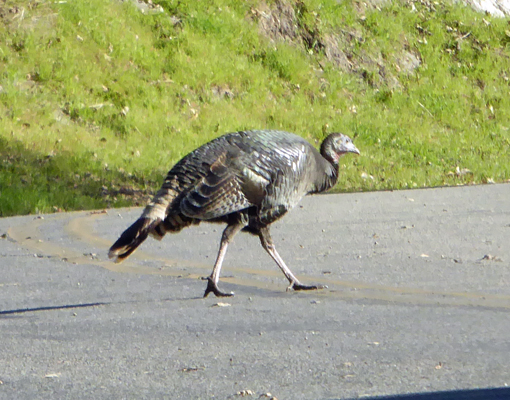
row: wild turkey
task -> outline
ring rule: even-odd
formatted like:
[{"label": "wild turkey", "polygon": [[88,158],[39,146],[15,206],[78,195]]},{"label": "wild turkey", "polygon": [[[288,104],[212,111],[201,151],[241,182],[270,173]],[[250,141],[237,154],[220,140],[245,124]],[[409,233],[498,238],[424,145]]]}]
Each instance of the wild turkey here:
[{"label": "wild turkey", "polygon": [[288,132],[269,130],[255,130],[230,133],[212,140],[185,156],[169,171],[161,188],[136,222],[128,228],[110,248],[109,256],[119,263],[126,258],[150,235],[159,240],[168,232],[177,232],[185,227],[202,222],[223,222],[228,225],[223,232],[217,257],[203,297],[212,292],[217,296],[230,296],[234,294],[220,291],[218,285],[221,267],[228,245],[239,231],[245,231],[258,236],[263,247],[274,260],[290,282],[289,289],[298,290],[319,289],[318,285],[304,285],[293,275],[276,250],[269,232],[269,225],[295,206],[303,196],[328,190],[336,184],[339,172],[338,159],[348,152],[359,154],[351,139],[340,133],[331,133],[322,143],[320,153],[304,139]]}]

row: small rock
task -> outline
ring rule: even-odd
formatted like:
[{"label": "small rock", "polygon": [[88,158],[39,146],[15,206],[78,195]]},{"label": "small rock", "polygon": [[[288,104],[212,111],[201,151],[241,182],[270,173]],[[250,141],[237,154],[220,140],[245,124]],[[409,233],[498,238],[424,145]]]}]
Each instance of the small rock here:
[{"label": "small rock", "polygon": [[228,303],[227,303],[219,302],[214,304],[210,307],[228,307],[232,305]]},{"label": "small rock", "polygon": [[253,391],[249,390],[242,390],[240,391],[235,394],[242,397],[251,396],[255,393]]},{"label": "small rock", "polygon": [[455,172],[455,173],[457,176],[461,176],[472,173],[469,169],[465,168],[462,168],[462,169],[458,166],[457,165]]},{"label": "small rock", "polygon": [[374,180],[374,177],[373,176],[366,173],[367,172],[362,172],[361,174],[361,178],[366,180],[367,179]]},{"label": "small rock", "polygon": [[483,260],[492,261],[501,262],[502,260],[502,259],[496,256],[494,256],[490,254],[486,254],[482,259]]},{"label": "small rock", "polygon": [[204,370],[206,368],[204,367],[185,367],[187,368],[183,368],[179,371],[184,372],[195,372],[200,370]]}]

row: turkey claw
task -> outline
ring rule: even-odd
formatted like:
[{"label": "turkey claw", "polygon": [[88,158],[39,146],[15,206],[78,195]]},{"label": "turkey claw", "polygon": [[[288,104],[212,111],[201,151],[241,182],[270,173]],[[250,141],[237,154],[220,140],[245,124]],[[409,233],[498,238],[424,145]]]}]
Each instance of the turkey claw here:
[{"label": "turkey claw", "polygon": [[227,293],[220,291],[217,285],[213,281],[210,277],[206,277],[208,278],[201,278],[208,281],[206,289],[203,298],[207,297],[211,292],[217,297],[229,297],[234,296],[234,292]]},{"label": "turkey claw", "polygon": [[304,284],[294,282],[287,288],[287,292],[292,290],[296,291],[305,290],[314,290],[325,289],[329,288],[325,285],[302,285]]}]

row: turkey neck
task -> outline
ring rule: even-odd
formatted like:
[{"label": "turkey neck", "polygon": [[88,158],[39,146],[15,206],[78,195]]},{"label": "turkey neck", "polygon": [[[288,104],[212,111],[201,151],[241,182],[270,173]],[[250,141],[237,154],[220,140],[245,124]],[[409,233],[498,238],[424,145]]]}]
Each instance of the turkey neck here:
[{"label": "turkey neck", "polygon": [[319,179],[316,180],[315,189],[310,193],[318,193],[326,191],[330,189],[337,183],[339,174],[339,166],[338,162],[331,161],[321,156],[321,159],[319,163],[320,167],[319,174]]}]

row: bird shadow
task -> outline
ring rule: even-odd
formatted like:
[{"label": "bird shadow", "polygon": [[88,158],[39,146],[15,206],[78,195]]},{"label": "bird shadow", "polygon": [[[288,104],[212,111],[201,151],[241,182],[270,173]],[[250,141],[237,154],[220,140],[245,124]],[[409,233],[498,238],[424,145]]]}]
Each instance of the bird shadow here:
[{"label": "bird shadow", "polygon": [[48,311],[57,310],[69,309],[80,308],[93,307],[112,304],[109,302],[95,302],[97,303],[74,304],[54,306],[47,306],[28,308],[24,308],[0,311],[0,319],[11,315],[32,312]]}]

